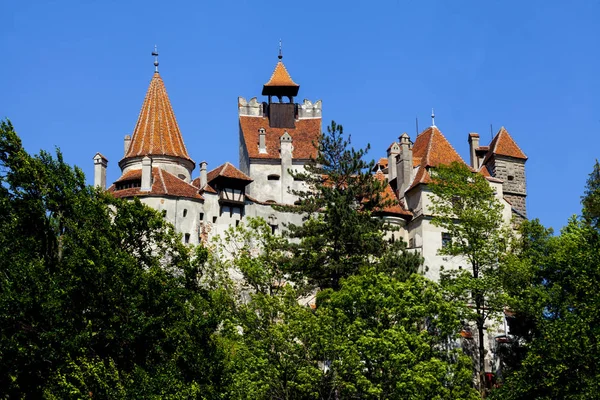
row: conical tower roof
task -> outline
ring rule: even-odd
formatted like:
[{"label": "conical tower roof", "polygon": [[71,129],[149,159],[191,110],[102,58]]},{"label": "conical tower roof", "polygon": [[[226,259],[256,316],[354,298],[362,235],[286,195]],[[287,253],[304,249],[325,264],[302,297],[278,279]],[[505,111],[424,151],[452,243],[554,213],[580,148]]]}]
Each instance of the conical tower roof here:
[{"label": "conical tower roof", "polygon": [[279,55],[279,60],[268,82],[264,84],[263,88],[262,95],[287,96],[293,97],[297,95],[299,90],[299,85],[293,81],[282,61],[282,57]]},{"label": "conical tower roof", "polygon": [[134,157],[158,155],[162,155],[182,158],[193,162],[190,157],[186,148],[178,125],[163,81],[159,73],[155,72],[152,78],[132,137],[131,142],[124,159]]}]

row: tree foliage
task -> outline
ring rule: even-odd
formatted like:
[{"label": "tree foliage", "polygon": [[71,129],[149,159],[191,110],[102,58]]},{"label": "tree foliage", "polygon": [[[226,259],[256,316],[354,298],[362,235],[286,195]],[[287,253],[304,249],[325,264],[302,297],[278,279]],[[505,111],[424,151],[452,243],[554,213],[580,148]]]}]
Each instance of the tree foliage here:
[{"label": "tree foliage", "polygon": [[[394,228],[377,216],[378,211],[390,204],[391,199],[385,199],[383,193],[386,183],[375,178],[372,173],[374,163],[362,160],[370,148],[356,150],[350,147],[350,138],[344,138],[343,127],[332,121],[317,143],[317,156],[307,164],[305,172],[292,172],[295,178],[303,181],[307,189],[293,191],[299,198],[298,205],[281,208],[287,211],[304,214],[305,218],[302,225],[288,224],[289,236],[299,242],[292,242],[293,259],[289,269],[297,281],[306,279],[316,287],[338,289],[342,278],[355,274],[365,265],[387,267],[389,272],[405,278],[415,272],[420,264],[420,259],[406,252],[402,240],[390,244],[385,235]],[[385,257],[389,262],[384,264],[377,261]]]},{"label": "tree foliage", "polygon": [[478,332],[478,364],[479,386],[482,392],[485,387],[485,359],[484,332],[487,321],[496,317],[503,308],[506,300],[503,294],[498,268],[500,262],[505,252],[508,239],[508,231],[503,225],[502,206],[496,198],[494,190],[482,175],[474,173],[463,163],[455,162],[448,166],[440,165],[432,173],[433,182],[429,186],[432,193],[431,201],[432,223],[442,228],[451,235],[452,240],[439,250],[439,254],[455,257],[461,257],[469,264],[469,269],[447,271],[441,276],[442,284],[453,298],[460,300],[463,304],[468,305],[464,317],[475,324]]},{"label": "tree foliage", "polygon": [[[54,157],[44,151],[32,157],[24,150],[10,122],[0,122],[0,310],[0,389],[6,397],[19,398],[25,393],[31,397],[105,397],[136,397],[140,392],[149,396],[166,394],[167,388],[191,390],[199,386],[208,392],[219,365],[215,347],[210,340],[219,320],[211,310],[211,298],[196,283],[203,257],[193,257],[161,215],[137,201],[123,202],[86,186],[82,171],[67,166],[60,152]],[[173,384],[163,386],[167,371]]]}]

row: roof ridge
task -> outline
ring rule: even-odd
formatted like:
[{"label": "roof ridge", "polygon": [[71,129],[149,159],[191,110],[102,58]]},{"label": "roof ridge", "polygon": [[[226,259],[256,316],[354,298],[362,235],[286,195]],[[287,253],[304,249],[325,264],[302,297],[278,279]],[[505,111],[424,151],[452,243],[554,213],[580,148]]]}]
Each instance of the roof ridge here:
[{"label": "roof ridge", "polygon": [[168,190],[165,184],[164,179],[162,172],[163,171],[162,168],[158,168],[157,166],[159,174],[160,175],[161,183],[165,192],[165,194],[168,194]]}]

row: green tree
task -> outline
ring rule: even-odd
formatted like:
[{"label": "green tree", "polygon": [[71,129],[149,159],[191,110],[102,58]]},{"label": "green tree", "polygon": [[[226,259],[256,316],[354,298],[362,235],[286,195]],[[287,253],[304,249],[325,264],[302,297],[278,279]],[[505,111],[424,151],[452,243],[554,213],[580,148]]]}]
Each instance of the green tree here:
[{"label": "green tree", "polygon": [[[345,139],[342,126],[332,122],[317,144],[317,156],[307,164],[305,172],[293,173],[294,177],[305,182],[306,190],[292,191],[300,198],[297,206],[279,207],[286,211],[303,214],[304,220],[302,225],[288,224],[289,236],[293,239],[291,247],[294,256],[289,271],[297,282],[305,280],[320,288],[339,288],[341,279],[356,273],[365,265],[385,266],[391,274],[405,278],[417,270],[421,261],[419,257],[405,251],[406,247],[400,240],[390,244],[385,235],[394,228],[377,216],[377,212],[390,203],[392,199],[385,199],[383,191],[387,183],[379,180],[371,173],[374,163],[362,160],[370,148],[358,150],[350,147],[350,138]],[[379,263],[380,258],[386,258],[389,263]]]},{"label": "green tree", "polygon": [[538,250],[535,258],[525,258],[521,266],[529,267],[521,286],[514,291],[519,293],[512,305],[516,312],[526,315],[531,321],[528,325],[531,333],[524,343],[525,355],[515,369],[506,374],[503,386],[492,392],[494,398],[509,399],[586,399],[598,397],[600,371],[597,367],[600,363],[600,295],[597,288],[600,283],[600,234],[586,222],[573,218],[558,237],[539,236],[533,244]]},{"label": "green tree", "polygon": [[478,335],[478,363],[479,388],[482,393],[485,389],[485,342],[484,337],[486,321],[496,317],[503,308],[506,300],[501,287],[498,266],[505,252],[508,239],[508,231],[503,227],[502,206],[496,199],[494,190],[482,175],[474,173],[463,163],[455,162],[448,166],[441,165],[432,172],[433,181],[429,186],[433,195],[431,199],[432,224],[441,227],[451,235],[452,240],[439,250],[439,254],[455,257],[462,257],[469,265],[469,269],[447,271],[442,274],[441,283],[455,299],[459,299],[466,305],[464,318],[475,323]]},{"label": "green tree", "polygon": [[583,218],[592,226],[597,229],[600,229],[600,165],[596,159],[596,161],[593,170],[590,174],[587,182],[584,194],[582,197],[583,210],[582,211]]},{"label": "green tree", "polygon": [[329,289],[320,293],[316,311],[297,302],[297,293],[289,285],[273,296],[262,293],[252,294],[249,302],[239,308],[237,329],[231,329],[228,346],[234,354],[229,371],[232,377],[227,395],[235,399],[331,399],[340,398],[383,399],[457,399],[478,399],[477,392],[472,389],[472,367],[469,358],[453,347],[460,324],[457,307],[443,298],[441,289],[435,284],[416,274],[404,282],[373,271],[369,274],[355,275],[343,280],[337,292]]},{"label": "green tree", "polygon": [[[24,149],[10,122],[0,122],[0,282],[0,360],[0,392],[11,398],[52,396],[61,397],[68,392],[73,397],[113,397],[122,387],[130,398],[141,392],[152,398],[152,387],[163,392],[169,388],[201,387],[204,393],[211,393],[212,377],[218,377],[219,357],[211,338],[220,320],[209,294],[196,283],[203,259],[201,250],[195,257],[158,213],[137,201],[124,202],[87,186],[82,172],[66,164],[58,151],[56,158],[45,152],[31,157]],[[171,386],[162,385],[167,369],[173,381]],[[114,392],[101,389],[114,387]]]}]

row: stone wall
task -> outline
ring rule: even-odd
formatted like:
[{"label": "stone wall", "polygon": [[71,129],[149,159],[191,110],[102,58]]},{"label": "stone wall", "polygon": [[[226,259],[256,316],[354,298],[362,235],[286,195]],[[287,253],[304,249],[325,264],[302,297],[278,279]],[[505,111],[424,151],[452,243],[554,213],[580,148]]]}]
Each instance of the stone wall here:
[{"label": "stone wall", "polygon": [[489,165],[491,170],[490,173],[497,178],[503,180],[503,189],[504,195],[511,204],[514,209],[526,217],[526,198],[527,192],[526,187],[525,164],[525,160],[499,156],[494,156]]}]

